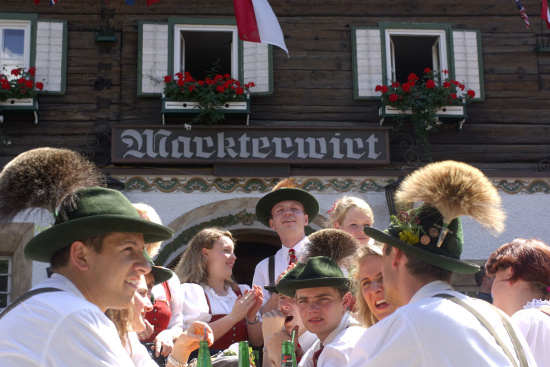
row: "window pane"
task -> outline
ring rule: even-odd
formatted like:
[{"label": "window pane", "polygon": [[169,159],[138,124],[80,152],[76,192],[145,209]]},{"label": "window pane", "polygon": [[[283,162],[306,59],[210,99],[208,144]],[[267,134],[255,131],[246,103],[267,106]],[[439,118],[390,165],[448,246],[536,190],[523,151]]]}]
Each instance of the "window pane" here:
[{"label": "window pane", "polygon": [[24,56],[24,30],[14,29],[4,29],[4,39],[3,46],[4,44],[3,53],[3,57],[11,59],[22,59]]},{"label": "window pane", "polygon": [[0,309],[7,307],[7,294],[0,294]]},{"label": "window pane", "polygon": [[181,34],[184,41],[182,43],[185,47],[183,51],[185,70],[189,72],[195,79],[204,79],[215,63],[219,62],[220,67],[217,74],[231,74],[231,58],[232,32],[200,31],[182,31]]},{"label": "window pane", "polygon": [[9,268],[9,260],[7,259],[0,259],[0,274],[8,274]]},{"label": "window pane", "polygon": [[432,53],[432,47],[439,38],[439,36],[418,36],[396,35],[392,35],[391,39],[394,45],[394,52],[396,75],[396,80],[402,83],[407,81],[407,78],[410,73],[414,73],[419,77],[422,75],[425,68],[435,69],[439,66],[433,64],[434,59]]},{"label": "window pane", "polygon": [[8,290],[8,282],[9,278],[6,274],[5,276],[0,276],[0,292],[7,292]]}]

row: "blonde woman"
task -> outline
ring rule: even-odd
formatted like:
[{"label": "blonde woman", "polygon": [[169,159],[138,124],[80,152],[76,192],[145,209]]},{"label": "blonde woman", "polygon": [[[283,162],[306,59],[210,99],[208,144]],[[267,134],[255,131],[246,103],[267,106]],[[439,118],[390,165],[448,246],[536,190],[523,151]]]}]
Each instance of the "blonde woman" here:
[{"label": "blonde woman", "polygon": [[330,216],[327,228],[331,228],[340,229],[354,236],[355,239],[360,242],[361,245],[365,245],[369,242],[370,238],[364,233],[363,228],[366,226],[372,226],[374,222],[374,218],[372,210],[368,204],[363,200],[357,197],[344,196],[336,201],[333,206],[328,212]]},{"label": "blonde woman", "polygon": [[211,354],[226,349],[232,344],[240,341],[247,340],[254,346],[261,346],[263,341],[261,327],[259,320],[258,311],[262,304],[263,298],[262,290],[256,285],[252,289],[247,285],[236,283],[232,277],[232,271],[236,258],[234,254],[234,240],[230,232],[215,228],[208,228],[201,231],[191,239],[180,260],[175,270],[182,283],[184,298],[184,307],[183,311],[186,325],[196,320],[208,323],[213,330],[215,342],[210,349]]},{"label": "blonde woman", "polygon": [[[146,317],[146,328],[138,334],[140,341],[148,346],[154,348],[155,357],[167,357],[173,347],[175,341],[183,331],[182,327],[183,323],[183,316],[182,312],[183,302],[183,297],[181,291],[179,278],[175,274],[168,280],[159,284],[155,283],[152,274],[147,274],[146,279],[148,286],[152,287],[153,305],[153,309],[147,312]],[[141,203],[135,203],[134,206],[142,218],[157,224],[163,224],[157,212],[149,205]],[[161,245],[161,241],[156,243],[146,244],[145,248],[150,258],[154,258],[157,254]]]},{"label": "blonde woman", "polygon": [[395,306],[388,304],[385,300],[382,272],[382,254],[383,244],[375,241],[371,244],[365,245],[358,250],[354,258],[357,271],[355,276],[357,281],[356,300],[356,314],[353,316],[366,327],[369,327],[391,314],[396,310]]}]

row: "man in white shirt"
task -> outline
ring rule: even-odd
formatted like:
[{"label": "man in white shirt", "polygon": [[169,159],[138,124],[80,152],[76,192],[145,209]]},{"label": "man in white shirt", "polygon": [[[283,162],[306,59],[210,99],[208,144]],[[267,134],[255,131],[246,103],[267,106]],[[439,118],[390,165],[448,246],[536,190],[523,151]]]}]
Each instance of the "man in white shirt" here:
[{"label": "man in white shirt", "polygon": [[[296,267],[288,272],[277,284],[277,290],[284,295],[295,298],[302,322],[307,330],[316,335],[318,339],[307,351],[300,361],[299,366],[308,367],[323,367],[346,366],[352,351],[365,329],[346,312],[353,296],[349,293],[350,281],[343,273],[336,261],[331,258],[323,256],[309,258],[305,265]],[[282,339],[291,340],[288,331],[282,331],[277,337],[275,336],[268,342],[267,349],[277,350]],[[270,353],[270,360],[276,365],[280,365],[280,353]]]},{"label": "man in white shirt", "polygon": [[3,367],[66,366],[131,366],[132,362],[122,345],[114,325],[103,313],[109,308],[118,309],[130,307],[140,276],[151,271],[151,267],[143,253],[145,244],[170,239],[173,233],[169,228],[142,219],[127,198],[118,191],[94,186],[99,183],[99,173],[80,156],[72,151],[61,149],[41,148],[21,154],[0,173],[0,187],[16,191],[22,177],[33,181],[35,187],[24,187],[27,193],[15,194],[12,202],[1,201],[0,206],[0,219],[9,219],[15,212],[39,205],[47,208],[54,214],[55,222],[52,227],[38,234],[25,245],[24,254],[31,260],[50,263],[54,274],[34,288],[36,292],[22,302],[14,301],[0,316],[0,363]]},{"label": "man in white shirt", "polygon": [[283,246],[273,257],[272,274],[270,270],[270,258],[263,259],[256,267],[253,279],[253,284],[260,286],[264,292],[264,304],[260,310],[261,314],[277,308],[277,297],[271,297],[270,293],[264,290],[265,286],[273,285],[281,273],[285,271],[292,260],[298,260],[302,254],[307,238],[305,234],[305,226],[315,219],[319,211],[319,204],[313,195],[306,191],[297,187],[293,179],[286,179],[278,183],[271,192],[260,199],[256,206],[256,215],[259,221],[277,232]]},{"label": "man in white shirt", "polygon": [[393,217],[390,225],[384,232],[371,228],[364,227],[365,234],[385,244],[382,268],[385,296],[387,302],[399,307],[394,313],[368,329],[361,338],[352,353],[348,367],[393,366],[537,366],[524,339],[515,327],[509,326],[509,318],[484,301],[473,299],[453,290],[450,284],[452,273],[474,273],[479,270],[479,266],[460,259],[463,243],[462,225],[458,215],[469,215],[496,231],[503,228],[504,213],[500,210],[500,198],[492,183],[478,170],[465,164],[454,162],[440,162],[422,167],[404,180],[396,200],[404,204],[419,201],[425,202],[420,207]]}]

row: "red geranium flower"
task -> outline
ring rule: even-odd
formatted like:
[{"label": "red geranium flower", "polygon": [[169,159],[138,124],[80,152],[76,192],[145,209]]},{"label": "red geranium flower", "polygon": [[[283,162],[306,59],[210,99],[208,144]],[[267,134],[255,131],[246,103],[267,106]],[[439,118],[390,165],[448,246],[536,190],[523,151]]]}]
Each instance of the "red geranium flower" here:
[{"label": "red geranium flower", "polygon": [[450,83],[452,82],[446,81],[443,83],[444,88],[448,88],[451,87],[452,84]]},{"label": "red geranium flower", "polygon": [[183,79],[179,79],[177,82],[177,84],[180,88],[181,87],[184,85],[184,81]]},{"label": "red geranium flower", "polygon": [[396,88],[400,87],[401,84],[397,81],[391,84],[393,85],[390,85],[394,88]]},{"label": "red geranium flower", "polygon": [[385,86],[382,86],[381,92],[383,93],[387,93],[388,91],[388,87],[384,85]]},{"label": "red geranium flower", "polygon": [[35,76],[36,68],[34,67],[32,67],[28,69],[28,73],[32,76]]},{"label": "red geranium flower", "polygon": [[473,90],[468,90],[467,93],[469,97],[474,98],[475,96],[475,91]]},{"label": "red geranium flower", "polygon": [[235,93],[238,95],[242,95],[244,93],[244,89],[241,87],[237,87]]},{"label": "red geranium flower", "polygon": [[398,97],[398,95],[394,93],[392,93],[391,95],[390,93],[389,99],[392,103],[393,102],[397,101]]},{"label": "red geranium flower", "polygon": [[430,79],[426,83],[426,88],[431,89],[435,88],[435,86],[436,86],[434,81]]},{"label": "red geranium flower", "polygon": [[410,90],[411,87],[409,83],[406,83],[402,85],[402,90],[405,92],[411,91]]},{"label": "red geranium flower", "polygon": [[37,89],[42,90],[43,90],[44,85],[43,84],[42,82],[37,82],[35,85]]},{"label": "red geranium flower", "polygon": [[218,85],[216,88],[217,91],[221,93],[224,93],[225,92],[225,88],[223,87],[224,86]]},{"label": "red geranium flower", "polygon": [[167,83],[168,83],[172,80],[172,76],[168,76],[170,75],[164,77],[164,82]]},{"label": "red geranium flower", "polygon": [[454,93],[453,93],[450,95],[452,99],[456,99],[457,97],[458,96]]},{"label": "red geranium flower", "polygon": [[34,83],[32,80],[27,80],[25,83],[26,87],[30,89],[33,87]]},{"label": "red geranium flower", "polygon": [[431,69],[429,68],[425,68],[424,71],[424,73],[430,73],[431,71]]},{"label": "red geranium flower", "polygon": [[21,69],[20,68],[16,68],[11,70],[11,74],[15,76],[19,76],[19,75],[21,71]]},{"label": "red geranium flower", "polygon": [[377,85],[375,89],[375,92],[380,92],[382,90],[382,86],[381,85]]}]

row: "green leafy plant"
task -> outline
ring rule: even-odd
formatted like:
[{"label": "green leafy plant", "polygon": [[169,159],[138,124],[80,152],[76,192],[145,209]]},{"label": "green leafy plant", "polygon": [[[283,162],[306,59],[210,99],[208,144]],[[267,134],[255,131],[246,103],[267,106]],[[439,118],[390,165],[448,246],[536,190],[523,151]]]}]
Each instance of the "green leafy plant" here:
[{"label": "green leafy plant", "polygon": [[165,97],[180,101],[186,100],[190,101],[197,102],[200,113],[194,118],[193,122],[204,121],[211,124],[215,124],[225,119],[221,107],[228,102],[245,101],[250,97],[250,88],[255,86],[253,82],[242,84],[240,81],[233,78],[228,74],[222,75],[216,73],[218,67],[216,63],[204,80],[196,80],[189,72],[181,73],[176,73],[174,77],[168,75],[164,77],[164,93]]},{"label": "green leafy plant", "polygon": [[10,74],[7,73],[7,70],[4,66],[0,75],[0,101],[5,101],[9,98],[35,98],[44,86],[42,82],[35,82],[34,80],[36,68],[32,67],[27,70],[23,68],[16,68],[12,69]]},{"label": "green leafy plant", "polygon": [[[406,115],[410,114],[416,136],[417,134],[419,146],[424,147],[426,153],[429,157],[429,143],[427,137],[441,126],[442,122],[437,115],[437,110],[446,106],[461,105],[470,103],[475,96],[475,92],[470,89],[465,91],[466,86],[460,82],[446,78],[441,84],[439,80],[439,74],[428,68],[426,68],[421,78],[412,72],[407,78],[407,82],[403,83],[395,82],[388,86],[384,85],[377,85],[374,91],[381,92],[382,104],[394,107],[405,113],[397,117],[398,124],[397,128],[399,128],[404,120]],[[447,75],[449,71],[443,70],[444,74]]]}]

